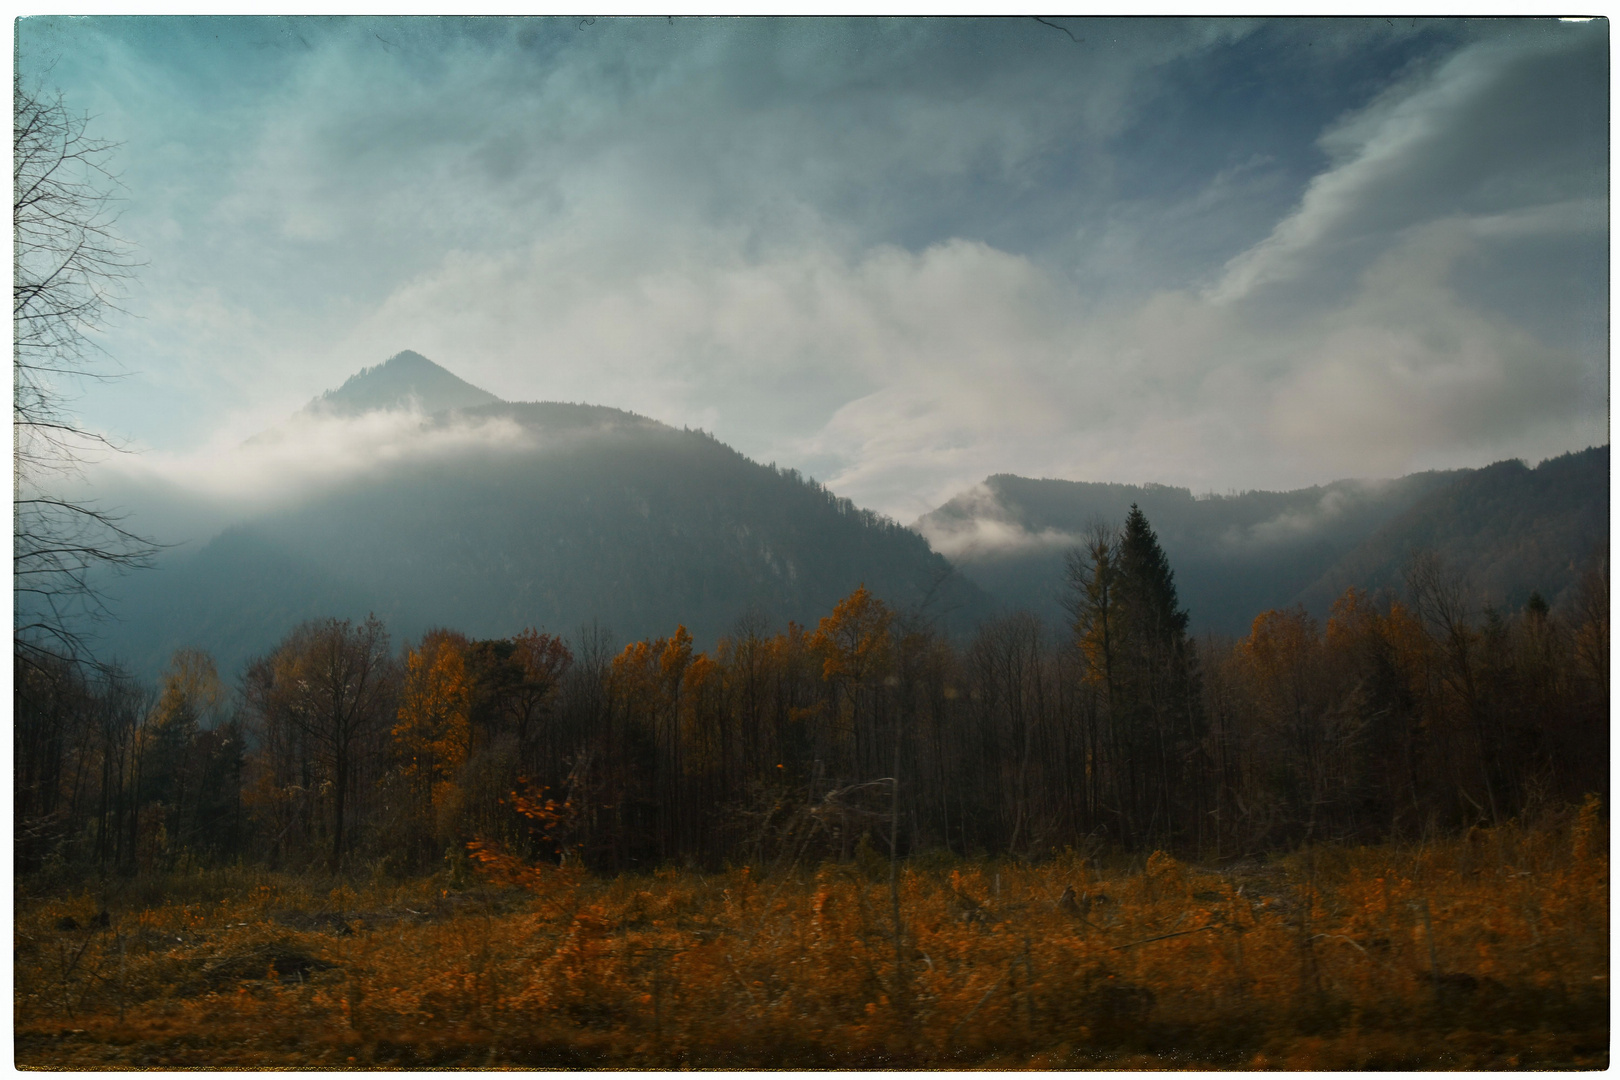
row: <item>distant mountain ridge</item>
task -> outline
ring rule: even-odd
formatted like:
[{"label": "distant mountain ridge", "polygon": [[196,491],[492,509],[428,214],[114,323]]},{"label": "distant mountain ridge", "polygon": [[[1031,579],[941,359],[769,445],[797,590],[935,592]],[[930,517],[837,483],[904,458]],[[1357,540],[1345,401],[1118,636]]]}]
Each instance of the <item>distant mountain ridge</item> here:
[{"label": "distant mountain ridge", "polygon": [[508,403],[409,350],[360,372],[253,442],[297,444],[324,424],[385,410],[409,411],[387,430],[432,451],[392,456],[208,532],[205,544],[169,553],[156,568],[106,583],[107,598],[119,621],[103,635],[103,655],[152,676],[179,646],[206,646],[229,677],[305,618],[383,616],[398,641],[444,625],[481,637],[508,636],[529,625],[568,635],[591,623],[610,631],[618,642],[668,634],[684,623],[704,648],[747,615],[811,625],[859,585],[961,637],[998,610],[1031,609],[1055,629],[1065,625],[1063,556],[1095,522],[1119,522],[1138,503],[1159,535],[1194,630],[1243,634],[1258,612],[1299,603],[1320,617],[1347,586],[1401,590],[1403,572],[1416,550],[1434,550],[1472,581],[1482,601],[1517,607],[1534,588],[1556,606],[1608,535],[1608,447],[1595,448],[1528,467],[1518,461],[1376,482],[1344,481],[1298,490],[1195,498],[1188,489],[993,476],[906,527],[855,506],[795,472],[757,464],[709,436],[609,407],[552,402]]},{"label": "distant mountain ridge", "polygon": [[1415,554],[1426,550],[1438,553],[1453,570],[1461,572],[1480,600],[1501,607],[1519,607],[1536,591],[1555,607],[1561,604],[1592,557],[1606,551],[1609,537],[1609,446],[1602,446],[1549,459],[1532,469],[1520,460],[1502,461],[1477,470],[1464,470],[1455,480],[1427,494],[1385,524],[1298,595],[1308,609],[1323,609],[1351,585],[1370,590],[1401,588],[1406,569]]},{"label": "distant mountain ridge", "polygon": [[1031,609],[1055,625],[1063,625],[1064,555],[1095,522],[1121,522],[1132,503],[1139,504],[1161,539],[1195,630],[1244,633],[1257,613],[1298,603],[1320,617],[1347,587],[1403,591],[1405,568],[1418,550],[1433,550],[1470,581],[1482,603],[1517,607],[1535,590],[1555,604],[1575,583],[1594,550],[1608,544],[1609,464],[1607,446],[1553,458],[1533,470],[1514,460],[1479,469],[1421,473],[1383,482],[1345,481],[1299,490],[1196,498],[1185,488],[1086,483],[996,475],[924,516],[913,525],[967,577],[1005,604]]},{"label": "distant mountain ridge", "polygon": [[709,436],[601,405],[502,402],[448,374],[439,379],[418,354],[403,354],[321,398],[340,416],[390,403],[444,406],[422,421],[424,432],[459,427],[510,431],[501,442],[470,440],[443,454],[402,458],[226,528],[193,552],[177,553],[154,569],[110,582],[107,592],[120,622],[107,636],[107,652],[147,675],[160,669],[174,649],[194,644],[209,648],[229,676],[308,617],[380,615],[398,641],[410,639],[435,626],[450,626],[477,637],[505,637],[530,625],[570,636],[589,623],[609,630],[617,642],[670,634],[683,623],[705,649],[751,612],[778,628],[790,619],[810,626],[861,584],[886,601],[963,634],[992,612],[995,605],[914,532],[849,503],[793,472],[755,463]]}]

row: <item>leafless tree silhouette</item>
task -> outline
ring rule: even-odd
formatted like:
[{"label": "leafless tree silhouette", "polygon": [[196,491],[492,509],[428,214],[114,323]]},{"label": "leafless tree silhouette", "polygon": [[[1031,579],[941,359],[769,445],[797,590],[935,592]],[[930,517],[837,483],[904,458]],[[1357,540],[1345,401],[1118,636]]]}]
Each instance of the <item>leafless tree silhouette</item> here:
[{"label": "leafless tree silhouette", "polygon": [[120,205],[110,161],[115,145],[89,135],[90,118],[72,112],[61,99],[30,91],[14,81],[14,650],[17,663],[35,665],[51,660],[86,661],[85,627],[105,613],[92,576],[98,568],[127,568],[146,564],[157,549],[102,508],[58,494],[90,454],[117,448],[104,437],[83,427],[67,409],[75,386],[84,379],[108,378],[97,337],[107,316],[118,311],[123,288],[138,265],[116,228]]}]

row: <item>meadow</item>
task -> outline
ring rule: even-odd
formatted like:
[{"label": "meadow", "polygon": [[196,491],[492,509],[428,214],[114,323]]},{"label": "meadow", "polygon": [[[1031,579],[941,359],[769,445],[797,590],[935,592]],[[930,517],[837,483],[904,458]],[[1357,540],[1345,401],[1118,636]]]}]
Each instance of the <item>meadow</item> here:
[{"label": "meadow", "polygon": [[1314,846],[1271,858],[1199,867],[1163,855],[1084,858],[1068,851],[1036,863],[919,857],[895,864],[865,845],[846,863],[595,877],[580,869],[455,856],[434,876],[399,882],[382,873],[329,879],[220,868],[74,887],[41,874],[18,885],[14,939],[16,1065],[30,1069],[566,1067],[603,1068],[1605,1068],[1609,1061],[1608,825],[1597,799],[1579,808],[1435,843],[1371,847]]}]

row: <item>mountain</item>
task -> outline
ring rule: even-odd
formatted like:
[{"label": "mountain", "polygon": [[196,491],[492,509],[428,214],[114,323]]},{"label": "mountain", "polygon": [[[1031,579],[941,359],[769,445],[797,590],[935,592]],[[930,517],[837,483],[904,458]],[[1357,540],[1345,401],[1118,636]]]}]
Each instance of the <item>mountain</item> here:
[{"label": "mountain", "polygon": [[451,409],[464,409],[501,403],[498,397],[463,380],[414,351],[407,350],[399,353],[380,365],[364,369],[350,378],[341,386],[311,401],[302,411],[309,415],[353,416],[372,411],[414,407],[429,414]]},{"label": "mountain", "polygon": [[[810,625],[861,584],[894,606],[912,609],[953,632],[968,632],[994,605],[917,534],[835,496],[796,473],[758,464],[708,436],[603,406],[492,401],[450,406],[414,420],[424,452],[394,456],[230,525],[195,550],[109,584],[106,592],[119,621],[104,634],[102,652],[140,673],[156,672],[178,646],[199,645],[212,651],[223,673],[232,674],[305,618],[379,615],[399,642],[444,625],[478,637],[509,636],[528,625],[568,635],[594,622],[620,641],[670,634],[683,623],[704,648],[752,612],[778,627],[790,619]],[[415,354],[402,354],[319,400],[349,411],[404,399],[439,405],[484,394]]]},{"label": "mountain", "polygon": [[[993,476],[905,528],[836,497],[795,472],[755,463],[709,436],[599,405],[504,402],[411,351],[361,372],[242,449],[259,455],[260,472],[241,472],[244,496],[203,512],[169,489],[148,499],[162,520],[204,521],[203,542],[174,549],[154,568],[104,583],[116,622],[101,629],[99,654],[149,676],[180,646],[208,647],[228,676],[308,617],[381,615],[398,641],[444,625],[480,637],[508,636],[528,625],[569,635],[593,623],[623,641],[668,634],[683,623],[705,648],[747,616],[811,625],[859,585],[960,637],[997,610],[1025,607],[1061,627],[1065,553],[1097,522],[1119,522],[1138,503],[1159,535],[1195,630],[1242,634],[1260,611],[1300,603],[1320,617],[1347,586],[1399,589],[1413,553],[1430,549],[1468,578],[1481,602],[1517,607],[1536,589],[1557,607],[1608,534],[1608,447],[1590,449],[1528,467],[1514,460],[1479,469],[1421,473],[1390,481],[1343,481],[1299,490],[1196,497],[1186,489]],[[325,469],[300,479],[312,459]]]},{"label": "mountain", "polygon": [[1533,469],[1515,459],[1467,472],[1415,503],[1375,532],[1300,593],[1298,599],[1310,609],[1324,609],[1349,586],[1400,589],[1411,558],[1421,550],[1438,553],[1446,566],[1461,572],[1480,600],[1501,607],[1520,608],[1536,590],[1556,609],[1568,599],[1589,559],[1608,548],[1610,502],[1608,445],[1545,460]]},{"label": "mountain", "polygon": [[1417,550],[1432,550],[1469,579],[1481,602],[1518,606],[1536,589],[1555,603],[1573,586],[1585,561],[1608,537],[1608,447],[1600,447],[1544,462],[1534,470],[1515,460],[1480,469],[1422,473],[1388,481],[1345,481],[1287,492],[1260,492],[1194,497],[1190,490],[1159,485],[1132,486],[996,475],[924,516],[914,526],[967,577],[1006,604],[1031,609],[1058,626],[1063,622],[1064,556],[1095,523],[1121,523],[1131,504],[1139,504],[1158,534],[1195,630],[1242,634],[1260,611],[1301,603],[1320,618],[1346,587],[1402,589],[1404,569]]}]

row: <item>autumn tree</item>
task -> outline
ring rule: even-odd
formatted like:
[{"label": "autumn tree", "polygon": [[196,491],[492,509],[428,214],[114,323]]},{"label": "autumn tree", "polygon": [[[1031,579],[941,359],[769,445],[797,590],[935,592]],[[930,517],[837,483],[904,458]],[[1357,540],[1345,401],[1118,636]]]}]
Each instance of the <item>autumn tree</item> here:
[{"label": "autumn tree", "polygon": [[692,638],[682,625],[672,637],[633,642],[611,660],[609,682],[612,707],[612,743],[604,746],[603,765],[613,776],[617,817],[625,834],[621,857],[642,858],[642,853],[656,851],[659,858],[668,858],[678,850],[683,821],[679,779],[682,766],[679,715],[683,677],[692,657]]},{"label": "autumn tree", "polygon": [[1319,626],[1300,606],[1284,610],[1269,610],[1257,616],[1242,646],[1261,735],[1267,742],[1267,753],[1276,764],[1271,772],[1284,789],[1274,793],[1271,802],[1282,805],[1292,819],[1303,823],[1303,840],[1319,839],[1320,817],[1336,804],[1334,779],[1344,780],[1340,751],[1357,736],[1354,718],[1339,708],[1331,681]]},{"label": "autumn tree", "polygon": [[1577,700],[1576,713],[1560,741],[1565,749],[1561,759],[1576,767],[1565,770],[1571,775],[1572,785],[1583,792],[1595,791],[1607,796],[1609,774],[1604,765],[1609,759],[1610,660],[1610,576],[1607,550],[1595,550],[1581,578],[1570,615],[1573,658],[1569,693]]},{"label": "autumn tree", "polygon": [[267,740],[285,745],[301,742],[310,762],[323,774],[321,788],[330,809],[330,848],[328,861],[334,868],[340,864],[347,846],[352,786],[357,770],[376,749],[381,735],[396,716],[397,668],[391,656],[388,635],[382,623],[372,615],[360,624],[330,618],[308,622],[296,628],[250,676],[249,702],[263,727],[272,728]]},{"label": "autumn tree", "polygon": [[1362,590],[1350,588],[1333,604],[1324,635],[1324,647],[1332,663],[1342,668],[1347,697],[1342,708],[1360,719],[1361,729],[1355,746],[1357,783],[1360,790],[1357,832],[1372,837],[1412,832],[1426,815],[1424,773],[1430,753],[1423,712],[1432,657],[1431,645],[1414,611],[1389,597],[1381,604]]},{"label": "autumn tree", "polygon": [[1066,584],[1065,605],[1072,618],[1071,628],[1076,642],[1085,657],[1087,679],[1102,688],[1105,695],[1111,695],[1114,685],[1115,646],[1122,633],[1122,615],[1118,596],[1117,531],[1104,524],[1093,524],[1082,546],[1070,550],[1065,556]]},{"label": "autumn tree", "polygon": [[240,730],[227,709],[227,694],[208,652],[191,648],[176,650],[160,679],[158,701],[139,729],[137,799],[150,829],[162,829],[162,840],[149,839],[148,850],[155,858],[216,852],[229,847],[238,821],[238,786],[240,782],[243,746]]},{"label": "autumn tree", "polygon": [[874,775],[884,767],[883,757],[873,743],[871,727],[884,679],[889,675],[893,659],[890,630],[896,616],[883,601],[874,596],[863,585],[837,604],[829,616],[821,618],[809,646],[822,659],[821,676],[833,691],[831,718],[833,725],[828,756],[859,774]]},{"label": "autumn tree", "polygon": [[1053,691],[1039,620],[1028,613],[1016,613],[993,620],[981,627],[967,655],[978,689],[974,711],[979,720],[977,736],[973,741],[981,765],[980,782],[989,782],[1001,795],[998,807],[1007,829],[1010,851],[1047,832],[1040,820],[1040,799],[1036,790],[1043,771],[1037,753],[1052,717],[1047,702]]},{"label": "autumn tree", "polygon": [[1132,830],[1137,786],[1123,710],[1113,707],[1120,696],[1118,677],[1124,669],[1115,667],[1125,634],[1124,615],[1119,595],[1118,530],[1102,522],[1093,523],[1082,544],[1066,553],[1064,604],[1071,618],[1070,627],[1077,648],[1079,683],[1073,708],[1083,715],[1084,773],[1087,782],[1086,803],[1093,816],[1106,808],[1114,827],[1127,836]]},{"label": "autumn tree", "polygon": [[392,730],[394,751],[418,834],[423,840],[444,838],[460,808],[460,775],[471,751],[471,714],[474,696],[465,658],[470,645],[461,634],[437,629],[424,635],[417,648],[406,650],[396,720]]},{"label": "autumn tree", "polygon": [[[520,745],[527,746],[533,741],[541,748],[547,759],[556,759],[560,751],[552,716],[552,703],[559,685],[573,663],[572,653],[561,638],[527,628],[512,639],[512,660],[520,677],[509,693],[507,700]],[[537,739],[532,731],[537,725],[543,729]]]},{"label": "autumn tree", "polygon": [[[133,871],[137,839],[138,790],[141,767],[141,727],[152,711],[152,691],[135,680],[119,672],[106,672],[94,700],[97,779],[93,825],[91,831],[98,870]],[[239,828],[239,815],[231,823]],[[239,839],[239,831],[233,831],[232,839]]]}]

